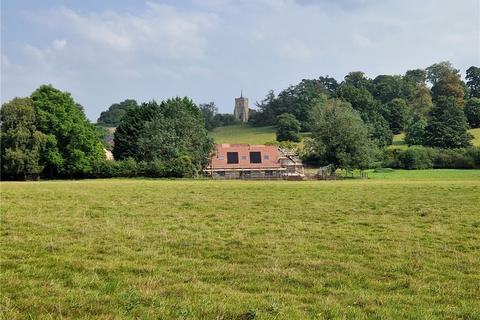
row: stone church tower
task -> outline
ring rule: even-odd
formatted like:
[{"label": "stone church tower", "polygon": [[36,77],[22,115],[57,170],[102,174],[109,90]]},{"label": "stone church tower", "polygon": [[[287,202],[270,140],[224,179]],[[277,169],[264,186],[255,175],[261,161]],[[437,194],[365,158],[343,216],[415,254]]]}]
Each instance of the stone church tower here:
[{"label": "stone church tower", "polygon": [[243,96],[243,92],[242,90],[241,95],[239,98],[235,98],[235,103],[234,114],[235,118],[241,122],[242,123],[247,123],[249,118],[249,113],[248,98],[244,98]]}]

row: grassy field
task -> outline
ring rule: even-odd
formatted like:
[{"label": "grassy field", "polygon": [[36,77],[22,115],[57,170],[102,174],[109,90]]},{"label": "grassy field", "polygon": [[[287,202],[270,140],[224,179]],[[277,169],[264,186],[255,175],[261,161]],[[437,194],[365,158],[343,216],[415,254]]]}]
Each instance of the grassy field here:
[{"label": "grassy field", "polygon": [[292,182],[128,179],[2,183],[1,220],[1,311],[3,319],[79,319],[134,319],[480,319],[480,171],[442,170],[375,172],[370,180]]},{"label": "grassy field", "polygon": [[268,142],[276,141],[275,127],[256,127],[237,125],[233,125],[231,126],[226,126],[217,128],[213,130],[210,134],[216,143],[239,143],[260,144],[264,144]]}]

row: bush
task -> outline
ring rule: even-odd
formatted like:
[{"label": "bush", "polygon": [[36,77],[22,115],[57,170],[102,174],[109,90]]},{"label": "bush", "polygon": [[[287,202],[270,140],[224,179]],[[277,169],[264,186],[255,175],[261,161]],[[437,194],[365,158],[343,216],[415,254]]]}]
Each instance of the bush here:
[{"label": "bush", "polygon": [[137,162],[131,158],[119,161],[109,161],[107,160],[99,162],[95,165],[93,173],[88,177],[95,178],[131,177],[140,177],[163,178],[169,177],[182,178],[192,178],[199,172],[188,156],[183,156],[178,158],[167,161],[163,161],[157,160],[149,162]]},{"label": "bush", "polygon": [[406,149],[403,153],[402,151],[397,158],[399,163],[403,169],[426,169],[433,168],[432,153],[432,149],[430,149],[419,147],[414,147]]},{"label": "bush", "polygon": [[388,150],[385,157],[384,166],[397,169],[416,169],[441,168],[445,169],[449,168],[454,169],[471,169],[480,168],[480,148],[476,147],[472,147],[464,149],[436,149],[419,146],[415,146],[404,150],[394,149],[396,150]]},{"label": "bush", "polygon": [[181,178],[179,177],[191,178],[195,176],[197,172],[197,169],[191,159],[187,156],[183,156],[178,158],[170,160],[166,165],[166,169],[165,173],[170,177],[176,177]]},{"label": "bush", "polygon": [[159,160],[154,160],[156,161],[148,162],[140,162],[139,164],[140,170],[139,175],[147,177],[158,178],[169,176],[166,174],[167,170],[165,163]]}]

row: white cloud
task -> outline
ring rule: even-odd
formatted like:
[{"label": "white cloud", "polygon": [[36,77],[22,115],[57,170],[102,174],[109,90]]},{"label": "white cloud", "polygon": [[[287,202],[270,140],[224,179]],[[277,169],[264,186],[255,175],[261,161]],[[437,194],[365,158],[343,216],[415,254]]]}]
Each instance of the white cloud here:
[{"label": "white cloud", "polygon": [[[206,33],[216,26],[217,18],[215,14],[187,11],[179,11],[175,7],[151,2],[147,2],[146,8],[142,14],[134,15],[126,12],[80,13],[65,7],[61,7],[50,11],[45,14],[36,15],[33,19],[41,24],[45,23],[51,27],[68,31],[73,39],[80,37],[84,42],[101,50],[106,50],[120,53],[141,52],[153,55],[160,58],[174,59],[191,58],[196,59],[204,56],[207,49]],[[53,44],[55,48],[66,45],[66,40],[59,40]]]},{"label": "white cloud", "polygon": [[399,74],[408,69],[423,67],[447,59],[463,71],[470,66],[480,64],[478,16],[479,0],[464,0],[457,2],[446,0],[389,0],[213,0],[167,1],[173,5],[160,4],[161,0],[140,1],[132,8],[119,1],[112,2],[110,10],[94,10],[108,5],[83,5],[82,1],[72,2],[72,7],[47,7],[42,11],[29,11],[28,19],[18,13],[4,22],[11,36],[2,38],[2,99],[10,99],[16,95],[27,95],[42,83],[50,83],[70,92],[84,106],[90,118],[95,120],[99,113],[113,103],[125,98],[133,98],[143,101],[185,94],[200,102],[215,101],[221,112],[231,112],[233,98],[242,86],[252,102],[262,99],[269,89],[280,90],[305,78],[311,78],[327,74],[342,80],[346,73],[353,70],[361,70],[371,77],[381,74]]},{"label": "white cloud", "polygon": [[63,39],[61,40],[55,39],[52,44],[53,48],[57,50],[61,50],[65,48],[67,44],[67,41]]}]

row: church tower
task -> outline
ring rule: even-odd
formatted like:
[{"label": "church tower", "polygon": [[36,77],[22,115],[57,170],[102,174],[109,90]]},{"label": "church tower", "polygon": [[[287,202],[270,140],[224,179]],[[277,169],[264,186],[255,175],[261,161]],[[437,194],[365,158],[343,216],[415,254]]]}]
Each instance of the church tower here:
[{"label": "church tower", "polygon": [[249,118],[249,113],[248,98],[244,98],[243,95],[243,90],[241,91],[241,95],[239,98],[235,98],[235,103],[234,114],[235,118],[241,122],[242,123],[247,123]]}]

